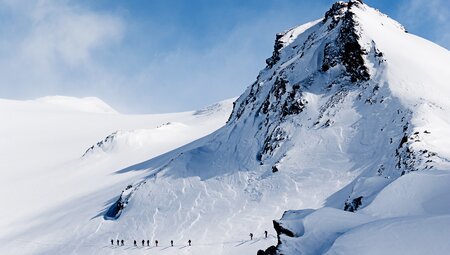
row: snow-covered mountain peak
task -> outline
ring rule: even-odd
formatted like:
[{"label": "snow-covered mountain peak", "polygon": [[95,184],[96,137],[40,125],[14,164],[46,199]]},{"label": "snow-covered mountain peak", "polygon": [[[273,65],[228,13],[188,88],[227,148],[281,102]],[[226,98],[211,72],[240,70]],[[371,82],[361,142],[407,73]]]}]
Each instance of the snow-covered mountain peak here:
[{"label": "snow-covered mountain peak", "polygon": [[[258,128],[269,127],[266,136],[275,131],[276,138],[269,138],[267,148],[285,132],[276,128],[290,116],[295,119],[295,115],[301,114],[310,102],[322,98],[328,97],[333,100],[320,107],[321,116],[329,109],[334,107],[351,92],[356,95],[358,100],[367,104],[382,103],[392,99],[398,100],[405,112],[416,111],[415,109],[424,105],[435,105],[441,108],[448,104],[447,96],[450,92],[446,82],[450,77],[444,69],[450,64],[448,51],[406,32],[400,24],[358,0],[348,2],[337,2],[326,13],[324,18],[277,34],[272,57],[267,60],[267,66],[259,75],[256,82],[236,101],[230,122],[239,122],[241,118],[253,120],[264,119]],[[325,119],[322,124],[321,117],[312,123],[316,126],[329,125],[333,120]],[[375,107],[367,112],[373,114]],[[308,123],[303,120],[302,125]]]},{"label": "snow-covered mountain peak", "polygon": [[325,13],[324,21],[329,20],[327,19],[332,19],[333,22],[337,22],[340,19],[344,17],[348,13],[350,8],[355,4],[361,4],[361,2],[359,1],[351,1],[347,2],[341,1],[337,1],[339,2],[334,3],[330,9]]},{"label": "snow-covered mountain peak", "polygon": [[376,14],[377,17],[372,17],[373,21],[387,22],[393,25],[402,32],[407,32],[402,25],[396,21],[390,18],[378,10],[371,7],[359,0],[351,0],[347,2],[341,1],[334,3],[330,9],[324,14],[323,22],[331,21],[331,23],[335,24],[342,20],[349,19],[354,19],[356,22],[358,18],[354,16],[362,15],[363,16],[370,16]]}]

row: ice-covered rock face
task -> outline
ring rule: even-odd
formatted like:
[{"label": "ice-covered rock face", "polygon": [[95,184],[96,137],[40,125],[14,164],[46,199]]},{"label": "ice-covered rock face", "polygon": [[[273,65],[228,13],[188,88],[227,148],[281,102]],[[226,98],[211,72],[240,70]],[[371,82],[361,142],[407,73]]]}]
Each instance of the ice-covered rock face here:
[{"label": "ice-covered rock face", "polygon": [[[268,66],[259,74],[257,81],[237,100],[231,119],[240,119],[245,110],[255,112],[255,103],[262,114],[267,114],[271,104],[270,99],[278,100],[285,99],[286,104],[293,103],[296,95],[300,88],[312,84],[314,76],[324,73],[338,65],[346,67],[338,74],[350,77],[352,82],[365,81],[369,79],[368,69],[364,64],[363,56],[367,54],[362,49],[358,42],[359,37],[357,23],[350,9],[355,3],[338,2],[333,5],[331,9],[327,11],[323,20],[310,23],[297,27],[276,35],[273,56],[266,60]],[[293,68],[305,67],[304,63],[309,61],[301,60],[309,57],[317,59],[319,63],[299,72]],[[299,111],[284,111],[281,115],[298,114]],[[294,73],[303,74],[299,77],[288,76]],[[268,92],[260,87],[273,87]],[[313,52],[320,55],[304,55]],[[262,102],[257,100],[261,97],[265,98]],[[272,107],[273,112],[279,109]],[[280,98],[288,94],[290,97]]]},{"label": "ice-covered rock face", "polygon": [[[284,154],[286,150],[280,149],[287,140],[293,140],[300,126],[308,130],[331,127],[336,120],[335,117],[345,101],[353,100],[353,104],[347,107],[356,109],[362,115],[366,115],[370,112],[385,111],[385,110],[407,112],[401,105],[391,105],[399,103],[389,96],[389,89],[377,80],[371,80],[371,76],[378,76],[385,60],[382,53],[370,39],[365,37],[354,10],[370,8],[358,1],[336,2],[326,14],[324,18],[277,34],[273,54],[267,61],[267,66],[259,75],[256,82],[236,101],[233,112],[228,123],[231,126],[247,125],[247,129],[252,129],[257,142],[257,153],[255,157],[262,164],[269,160],[271,164],[277,164],[285,155],[277,155],[277,150]],[[407,114],[400,114],[405,126],[408,120]],[[390,137],[393,141],[397,144],[398,137]],[[379,125],[381,130],[386,124]],[[404,33],[400,28],[397,33]],[[379,103],[373,107],[369,106]]]}]

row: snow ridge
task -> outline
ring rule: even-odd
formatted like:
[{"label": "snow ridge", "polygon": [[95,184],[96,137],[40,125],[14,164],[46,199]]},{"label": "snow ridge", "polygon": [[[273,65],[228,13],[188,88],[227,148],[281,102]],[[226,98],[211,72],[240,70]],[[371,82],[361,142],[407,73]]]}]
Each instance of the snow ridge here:
[{"label": "snow ridge", "polygon": [[64,96],[46,96],[48,97],[43,97],[35,99],[35,101],[58,106],[64,108],[77,111],[96,113],[105,113],[115,114],[119,113],[99,98],[93,97],[89,97],[79,98]]}]

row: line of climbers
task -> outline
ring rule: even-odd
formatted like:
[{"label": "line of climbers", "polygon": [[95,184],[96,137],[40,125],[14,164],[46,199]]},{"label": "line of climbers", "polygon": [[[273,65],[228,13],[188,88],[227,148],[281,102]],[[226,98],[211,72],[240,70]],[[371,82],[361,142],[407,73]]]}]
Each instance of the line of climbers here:
[{"label": "line of climbers", "polygon": [[[116,240],[117,246],[124,246],[125,244],[124,240],[123,239],[121,240]],[[150,241],[148,240],[142,240],[142,246],[145,246],[146,243],[148,247],[149,245],[150,247]],[[155,240],[155,245],[157,248],[159,243],[158,240]],[[170,244],[173,248],[174,244],[174,243],[171,239]],[[114,241],[115,240],[111,239],[111,245],[114,245]],[[134,246],[137,246],[137,242],[138,241],[134,240]],[[191,246],[191,240],[188,240],[188,245]]]},{"label": "line of climbers", "polygon": [[[117,246],[124,246],[124,242],[125,243],[123,239],[122,240],[118,240],[117,238],[116,242]],[[148,247],[149,245],[150,247],[150,241],[148,240],[142,240],[142,246],[145,246],[146,243]],[[158,247],[159,242],[157,241],[159,240],[155,240],[155,247]],[[266,231],[264,231],[265,238],[269,237],[268,236],[268,232]],[[174,245],[174,243],[172,239],[170,242],[171,247],[175,246]],[[253,233],[250,233],[250,240],[253,240]],[[191,240],[188,240],[188,246],[191,246]],[[114,241],[115,240],[111,239],[111,245],[114,245]],[[134,246],[137,246],[137,242],[138,241],[134,240]]]}]

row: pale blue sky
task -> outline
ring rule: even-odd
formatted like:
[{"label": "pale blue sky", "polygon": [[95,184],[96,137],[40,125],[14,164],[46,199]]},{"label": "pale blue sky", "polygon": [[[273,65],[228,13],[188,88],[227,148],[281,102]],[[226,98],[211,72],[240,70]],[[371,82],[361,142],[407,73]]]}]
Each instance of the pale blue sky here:
[{"label": "pale blue sky", "polygon": [[[240,95],[248,85],[252,83],[260,70],[265,66],[265,59],[271,55],[275,33],[321,17],[334,1],[318,0],[225,0],[221,1],[201,0],[102,0],[60,1],[44,0],[34,1],[0,0],[0,98],[27,99],[50,95],[87,96],[97,96],[121,112],[132,113],[150,113],[179,111],[197,109],[220,100]],[[445,47],[450,48],[449,2],[445,0],[366,0],[367,4],[377,8],[402,23],[412,33],[420,35]]]}]

